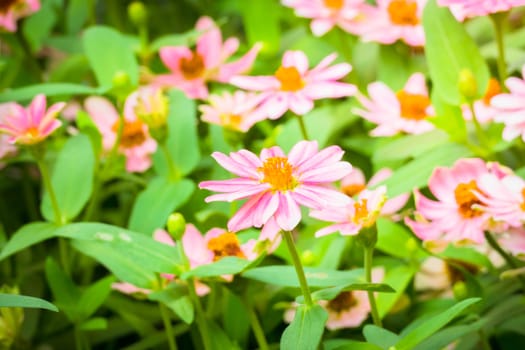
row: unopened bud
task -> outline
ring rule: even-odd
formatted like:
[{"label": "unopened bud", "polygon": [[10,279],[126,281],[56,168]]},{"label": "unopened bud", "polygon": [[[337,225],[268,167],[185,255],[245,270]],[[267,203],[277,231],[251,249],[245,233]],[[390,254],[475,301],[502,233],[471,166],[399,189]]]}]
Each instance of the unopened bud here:
[{"label": "unopened bud", "polygon": [[311,265],[315,263],[316,258],[314,253],[310,250],[305,250],[301,255],[301,261],[302,261],[304,265]]},{"label": "unopened bud", "polygon": [[147,10],[143,3],[139,1],[133,1],[128,7],[128,16],[131,22],[137,27],[143,26],[147,24],[147,19],[148,15]]},{"label": "unopened bud", "polygon": [[167,224],[167,230],[170,235],[173,239],[177,241],[181,240],[186,228],[186,223],[183,215],[177,212],[172,214],[168,217]]},{"label": "unopened bud", "polygon": [[112,80],[113,88],[120,90],[128,88],[130,86],[131,82],[129,75],[124,71],[120,71],[120,70],[114,73]]},{"label": "unopened bud", "polygon": [[468,69],[464,69],[460,71],[458,81],[458,88],[461,95],[468,101],[472,101],[477,98],[478,94],[478,88],[476,79],[472,72]]},{"label": "unopened bud", "polygon": [[453,291],[454,297],[458,300],[462,300],[468,297],[468,289],[466,284],[462,281],[457,281],[453,286]]}]

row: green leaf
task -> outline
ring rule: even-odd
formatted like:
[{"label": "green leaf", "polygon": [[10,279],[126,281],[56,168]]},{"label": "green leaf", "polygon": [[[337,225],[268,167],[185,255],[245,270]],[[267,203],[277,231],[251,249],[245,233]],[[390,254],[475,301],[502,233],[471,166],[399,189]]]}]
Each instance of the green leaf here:
[{"label": "green leaf", "polygon": [[66,23],[67,33],[71,34],[75,34],[79,32],[88,19],[88,17],[92,7],[94,7],[93,0],[71,0],[67,6],[66,17]]},{"label": "green leaf", "polygon": [[[416,350],[437,349],[441,349],[446,348],[446,346],[463,337],[479,331],[484,325],[486,322],[482,319],[478,321],[468,325],[461,325],[450,327],[448,327],[437,332],[422,342],[417,345],[414,349]],[[500,326],[497,328],[501,330]],[[523,330],[523,327],[520,328]]]},{"label": "green leaf", "polygon": [[401,258],[402,259],[406,259],[417,254],[418,257],[424,257],[428,255],[423,249],[421,249],[417,240],[413,236],[405,227],[386,218],[379,218],[377,221],[378,240],[376,246],[376,248],[392,256]]},{"label": "green leaf", "polygon": [[295,349],[300,350],[316,350],[324,331],[325,324],[328,318],[328,312],[319,305],[315,305],[311,307],[304,305],[299,305],[296,310],[295,316],[293,320],[283,333],[280,344],[282,350],[291,350]]},{"label": "green leaf", "polygon": [[162,47],[169,46],[187,46],[187,47],[191,46],[195,43],[197,39],[203,32],[199,30],[194,29],[181,34],[175,34],[165,35],[158,38],[153,41],[150,46],[150,50],[153,52],[159,51]]},{"label": "green leaf", "polygon": [[137,198],[133,207],[128,226],[130,230],[148,234],[152,234],[154,230],[164,227],[169,216],[172,213],[189,199],[195,188],[194,184],[191,180],[185,179],[175,182],[171,182],[167,179],[162,177],[158,177],[149,182],[145,190],[140,193]]},{"label": "green leaf", "polygon": [[370,343],[361,342],[353,340],[341,339],[331,339],[323,342],[323,350],[346,350],[350,349],[355,350],[382,350],[382,348]]},{"label": "green leaf", "polygon": [[[280,20],[279,15],[281,7],[277,1],[260,0],[240,1],[241,11],[243,17],[244,29],[250,45],[260,42],[263,42],[263,51],[270,54],[275,53],[279,50],[281,33],[280,32]],[[260,15],[264,13],[264,17]]]},{"label": "green leaf", "polygon": [[52,6],[48,2],[44,2],[41,7],[40,10],[28,17],[22,24],[22,31],[30,46],[32,52],[38,52],[41,48],[44,41],[50,34],[53,27],[57,19],[56,13]]},{"label": "green leaf", "polygon": [[409,60],[407,57],[408,51],[401,52],[404,47],[397,45],[381,45],[379,49],[378,80],[385,84],[395,91],[401,90],[410,76]]},{"label": "green leaf", "polygon": [[58,304],[71,322],[76,323],[83,320],[80,314],[80,306],[78,302],[81,296],[81,292],[69,277],[65,274],[54,260],[49,256],[46,261],[45,268],[46,278],[57,304]]},{"label": "green leaf", "polygon": [[148,295],[148,299],[160,302],[167,306],[187,324],[191,324],[194,319],[194,309],[193,304],[188,295],[187,287],[176,283],[170,283],[167,288],[162,290],[153,292]]},{"label": "green leaf", "polygon": [[111,276],[98,280],[94,283],[84,290],[78,302],[79,306],[79,310],[82,316],[82,319],[86,319],[90,317],[102,304],[107,298],[111,291],[111,284],[115,282],[115,278]]},{"label": "green leaf", "polygon": [[[389,286],[385,284],[375,283],[361,283],[359,284],[348,284],[329,288],[323,289],[316,291],[311,294],[313,300],[331,300],[338,296],[341,292],[346,291],[355,291],[353,290],[368,291],[381,292],[392,293],[396,291]],[[300,296],[295,299],[299,303],[304,303],[304,296]]]},{"label": "green leaf", "polygon": [[[80,134],[69,139],[60,152],[54,167],[51,181],[62,216],[61,221],[69,221],[78,215],[89,199],[92,191],[93,183],[95,160],[93,149],[88,136]],[[54,214],[49,196],[45,191],[41,206],[42,215],[49,221],[54,221]]]},{"label": "green leaf", "polygon": [[476,78],[479,98],[484,95],[490,77],[488,68],[484,59],[481,55],[476,44],[466,31],[462,24],[458,23],[447,7],[438,7],[435,0],[429,0],[423,12],[423,24],[426,40],[425,51],[430,73],[434,87],[445,101],[456,106],[461,103],[462,97],[458,88],[459,73],[464,69],[469,69]]},{"label": "green leaf", "polygon": [[[327,269],[306,267],[304,269],[309,287],[331,287],[346,284],[362,284],[366,283],[363,269],[355,269],[348,271],[340,271]],[[266,266],[248,270],[242,273],[241,276],[247,278],[256,280],[270,284],[287,287],[300,287],[294,267],[290,266]]]},{"label": "green leaf", "polygon": [[0,293],[0,307],[12,307],[33,308],[37,308],[44,309],[52,311],[57,312],[59,311],[57,307],[49,302],[45,300],[38,298],[29,296],[9,294]]},{"label": "green leaf", "polygon": [[84,331],[90,331],[103,330],[107,329],[108,325],[108,320],[102,317],[96,317],[87,320],[82,323],[79,328],[80,329]]},{"label": "green leaf", "polygon": [[187,279],[193,277],[203,278],[204,277],[214,277],[229,274],[236,274],[242,271],[249,265],[250,265],[251,261],[237,257],[229,256],[230,257],[225,257],[213,263],[199,266],[189,271],[184,273],[180,278]]},{"label": "green leaf", "polygon": [[113,78],[116,72],[125,72],[129,77],[131,83],[134,87],[138,84],[139,68],[134,54],[128,40],[119,32],[109,27],[101,26],[93,26],[86,30],[83,35],[83,41],[84,49],[97,80],[100,86],[109,87],[113,86]]},{"label": "green leaf", "polygon": [[363,330],[363,334],[367,342],[374,344],[385,350],[388,349],[397,342],[399,341],[399,336],[396,334],[380,327],[370,324],[365,326]]},{"label": "green leaf", "polygon": [[438,315],[431,318],[405,335],[400,341],[395,344],[395,348],[398,350],[407,350],[412,349],[421,342],[429,337],[443,327],[468,307],[480,301],[482,298],[469,298],[458,303]]},{"label": "green leaf", "polygon": [[50,238],[55,237],[55,232],[58,227],[54,223],[40,222],[34,222],[23,226],[14,233],[14,234],[6,244],[0,254],[0,260],[4,259],[9,256],[16,253],[37,243],[41,242]]},{"label": "green leaf", "polygon": [[476,266],[483,267],[489,270],[493,268],[492,264],[489,258],[485,254],[481,253],[470,247],[458,247],[453,245],[449,245],[446,250],[438,254],[440,257],[465,262]]},{"label": "green leaf", "polygon": [[429,119],[436,127],[443,130],[449,134],[451,139],[457,141],[466,140],[467,134],[466,123],[461,108],[458,106],[449,104],[442,99],[435,89],[432,94],[432,103],[436,111],[436,116]]},{"label": "green leaf", "polygon": [[5,102],[14,101],[18,102],[31,100],[36,94],[43,93],[48,97],[55,96],[87,95],[98,94],[103,94],[106,90],[106,89],[90,87],[78,84],[64,83],[45,83],[43,84],[38,84],[5,91],[0,94],[0,102]]},{"label": "green leaf", "polygon": [[383,283],[388,285],[395,290],[395,293],[381,293],[376,296],[376,300],[380,317],[382,318],[389,312],[401,295],[404,292],[415,273],[416,268],[405,265],[392,266],[393,264],[393,260],[391,264],[383,264],[388,267],[386,273],[385,277],[382,282]]}]

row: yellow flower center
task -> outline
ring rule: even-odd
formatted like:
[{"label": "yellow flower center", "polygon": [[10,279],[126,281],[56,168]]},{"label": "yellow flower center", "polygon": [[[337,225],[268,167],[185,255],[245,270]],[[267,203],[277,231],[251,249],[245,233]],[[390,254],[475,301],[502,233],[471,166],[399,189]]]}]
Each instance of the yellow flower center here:
[{"label": "yellow flower center", "polygon": [[179,67],[185,79],[190,80],[197,78],[203,75],[205,69],[203,57],[199,53],[194,52],[190,58],[182,58],[179,63]]},{"label": "yellow flower center", "polygon": [[324,0],[324,5],[328,8],[332,10],[338,10],[342,8],[344,3],[344,0]]},{"label": "yellow flower center", "polygon": [[467,183],[460,183],[456,188],[454,192],[455,198],[458,205],[458,210],[461,216],[466,219],[480,216],[483,213],[479,210],[472,207],[475,205],[479,205],[483,204],[478,198],[474,192],[475,191],[481,192],[476,183],[474,179]]},{"label": "yellow flower center", "polygon": [[297,186],[298,182],[293,176],[293,168],[288,162],[287,158],[283,157],[271,157],[266,160],[263,164],[264,165],[257,170],[262,172],[264,176],[262,182],[265,183],[270,183],[272,191],[284,191],[291,190]]},{"label": "yellow flower center", "polygon": [[20,1],[18,0],[0,0],[0,13],[6,13],[18,2]]},{"label": "yellow flower center", "polygon": [[488,106],[490,103],[491,98],[501,93],[502,91],[501,86],[497,80],[493,78],[491,78],[490,77],[488,86],[484,96],[483,99],[484,104]]},{"label": "yellow flower center", "polygon": [[415,120],[423,120],[428,116],[426,110],[430,105],[430,100],[427,96],[420,94],[412,94],[405,91],[401,89],[396,95],[401,107],[401,117],[406,119]]},{"label": "yellow flower center", "polygon": [[286,91],[297,91],[302,89],[305,84],[298,70],[294,67],[286,67],[280,66],[275,74],[275,76],[281,84],[281,90]]},{"label": "yellow flower center", "polygon": [[224,257],[231,256],[235,256],[241,258],[246,258],[240,247],[240,243],[235,233],[230,232],[226,232],[218,236],[209,240],[207,245],[208,249],[214,253],[214,262]]},{"label": "yellow flower center", "polygon": [[220,115],[221,124],[234,130],[238,130],[240,129],[240,125],[242,121],[242,117],[240,115],[232,114],[226,114],[226,113]]},{"label": "yellow flower center", "polygon": [[393,24],[402,25],[416,25],[421,22],[417,16],[417,4],[415,1],[405,0],[392,0],[388,6],[387,10],[391,20]]},{"label": "yellow flower center", "polygon": [[[134,121],[125,121],[123,127],[122,133],[120,141],[120,145],[125,148],[130,148],[138,146],[145,142],[146,138],[145,133],[143,129],[143,123],[138,120]],[[119,120],[113,124],[112,129],[114,132],[118,132],[119,126]]]},{"label": "yellow flower center", "polygon": [[350,185],[343,186],[341,190],[343,190],[341,191],[347,195],[347,196],[352,197],[358,194],[366,188],[367,187],[363,184],[348,184]]},{"label": "yellow flower center", "polygon": [[346,311],[350,309],[357,304],[357,300],[350,291],[344,291],[339,293],[336,297],[328,302],[327,307],[330,310],[339,313]]},{"label": "yellow flower center", "polygon": [[369,212],[367,206],[367,199],[362,199],[361,201],[357,202],[354,203],[354,210],[355,208],[353,219],[352,219],[355,224],[361,224],[366,221],[369,215]]}]

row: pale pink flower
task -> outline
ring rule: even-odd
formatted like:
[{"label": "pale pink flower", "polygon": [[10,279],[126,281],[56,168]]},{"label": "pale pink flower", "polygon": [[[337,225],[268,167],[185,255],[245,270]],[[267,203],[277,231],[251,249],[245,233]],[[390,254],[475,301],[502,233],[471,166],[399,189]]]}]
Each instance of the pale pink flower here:
[{"label": "pale pink flower", "polygon": [[422,13],[427,0],[377,0],[377,6],[375,13],[367,15],[361,30],[361,39],[364,41],[372,41],[384,44],[391,44],[400,39],[410,46],[419,47],[424,46],[425,42],[425,37],[422,22]]},{"label": "pale pink flower", "polygon": [[159,52],[161,60],[171,73],[161,75],[155,78],[154,82],[159,85],[178,88],[184,91],[188,97],[202,99],[208,97],[208,90],[206,84],[209,80],[224,83],[228,83],[231,77],[245,72],[250,69],[262,45],[257,44],[247,53],[242,57],[234,62],[226,63],[228,59],[239,48],[239,40],[232,37],[223,42],[220,30],[210,17],[201,17],[196,24],[196,29],[202,31],[202,35],[198,38],[195,51],[183,46],[171,46],[161,48]]},{"label": "pale pink flower", "polygon": [[[8,142],[9,136],[4,134],[0,134],[0,160],[14,154],[17,150],[16,146],[11,143]],[[0,164],[0,168],[2,167]]]},{"label": "pale pink flower", "polygon": [[315,234],[316,238],[322,236],[337,232],[344,236],[349,235],[357,235],[361,229],[371,227],[376,221],[386,200],[386,186],[381,186],[373,190],[366,189],[360,192],[357,199],[350,198],[348,203],[344,206],[330,206],[317,210],[311,210],[310,216],[323,221],[333,222],[333,224],[319,230]]},{"label": "pale pink flower", "polygon": [[138,119],[147,124],[149,128],[154,129],[160,128],[165,126],[167,121],[169,110],[169,102],[162,89],[158,87],[150,86],[142,86],[127,97],[124,106],[124,114],[127,115],[134,116]]},{"label": "pale pink flower", "polygon": [[507,11],[515,7],[525,5],[525,0],[437,0],[439,6],[448,6],[456,18],[460,21],[462,21],[466,18],[485,16],[494,13]]},{"label": "pale pink flower", "polygon": [[[482,201],[478,195],[480,191],[479,182],[482,175],[491,173],[491,167],[482,160],[477,158],[470,159],[459,159],[452,168],[440,167],[436,168],[430,178],[428,186],[437,201],[426,198],[419,191],[415,191],[416,220],[405,219],[406,223],[421,240],[428,241],[439,241],[461,243],[484,243],[484,230],[488,228],[490,215],[481,209]],[[496,174],[500,173],[499,167],[494,167],[492,173]]]},{"label": "pale pink flower", "polygon": [[[124,113],[124,123],[118,151],[126,157],[126,170],[129,172],[142,172],[148,169],[152,165],[151,156],[156,150],[157,144],[149,134],[147,125],[138,119],[134,113]],[[104,150],[109,151],[112,149],[116,141],[118,132],[120,125],[118,112],[111,102],[103,97],[92,96],[85,99],[85,109],[90,115],[102,135],[102,143]]]},{"label": "pale pink flower", "polygon": [[[341,180],[341,191],[351,197],[358,195],[368,187],[373,187],[383,181],[390,177],[393,173],[391,169],[385,168],[381,169],[372,176],[368,182],[366,182],[365,175],[359,168],[353,167],[351,172]],[[380,211],[381,216],[391,216],[398,212],[407,202],[410,196],[409,192],[397,196],[386,201]]]},{"label": "pale pink flower", "polygon": [[215,152],[211,155],[219,164],[229,171],[239,176],[239,178],[219,181],[205,181],[200,183],[199,187],[205,189],[222,193],[207,197],[205,202],[218,201],[232,201],[240,199],[248,199],[232,218],[228,221],[228,229],[235,232],[250,227],[259,227],[270,224],[283,230],[290,231],[298,225],[301,219],[300,204],[310,208],[321,209],[328,205],[343,205],[348,202],[349,198],[340,192],[326,187],[327,184],[340,179],[349,173],[351,166],[348,162],[341,161],[344,152],[337,146],[332,146],[319,151],[317,141],[301,141],[292,148],[287,157],[278,146],[262,150],[259,157],[246,150],[234,151],[228,156],[219,152]]},{"label": "pale pink flower", "polygon": [[525,260],[525,230],[522,225],[519,227],[513,227],[509,228],[508,232],[498,235],[498,241],[501,246],[506,250],[520,259]]},{"label": "pale pink flower", "polygon": [[201,120],[209,123],[220,125],[226,128],[237,131],[246,132],[256,123],[262,120],[266,119],[266,113],[260,106],[262,96],[254,93],[249,93],[242,91],[235,91],[234,93],[224,92],[220,95],[213,94],[208,97],[208,104],[199,105],[199,111],[202,113]]},{"label": "pale pink flower", "polygon": [[0,133],[5,133],[11,136],[7,142],[27,145],[32,145],[41,142],[63,124],[57,118],[59,112],[66,106],[64,102],[55,103],[46,110],[46,96],[42,94],[38,94],[32,101],[29,107],[25,108],[15,102],[4,104],[0,111]]},{"label": "pale pink flower", "polygon": [[19,18],[25,17],[39,10],[41,5],[39,0],[5,0],[0,3],[0,30],[3,29],[10,32],[15,32],[17,29],[17,23],[16,23]]},{"label": "pale pink flower", "polygon": [[357,108],[353,110],[354,113],[378,125],[378,126],[369,133],[373,136],[391,136],[401,132],[412,134],[419,134],[427,132],[434,129],[434,125],[427,120],[428,117],[434,116],[434,110],[429,97],[424,75],[420,73],[414,73],[408,80],[403,89],[396,93],[385,84],[381,82],[375,82],[368,85],[368,89],[369,99],[360,94],[356,96],[365,109]]},{"label": "pale pink flower", "polygon": [[[505,83],[510,93],[504,93],[493,97],[490,102],[491,105],[498,110],[497,114],[494,120],[505,124],[502,137],[505,141],[510,141],[521,135],[524,142],[525,140],[525,80],[515,77],[509,77]],[[522,69],[522,77],[525,78],[525,64]]]},{"label": "pale pink flower", "polygon": [[360,25],[362,18],[367,9],[372,7],[366,4],[364,0],[282,0],[283,5],[294,8],[296,16],[312,19],[310,26],[312,31],[315,36],[321,36],[328,32],[336,25],[348,33],[356,34],[360,34]]},{"label": "pale pink flower", "polygon": [[354,85],[336,81],[350,72],[352,68],[350,64],[341,63],[329,66],[336,58],[336,54],[332,54],[324,58],[317,66],[310,70],[307,56],[301,51],[286,51],[283,56],[281,65],[273,76],[240,76],[232,78],[231,84],[247,90],[262,91],[263,100],[262,107],[268,114],[269,119],[276,119],[280,117],[289,109],[297,115],[303,115],[312,110],[314,106],[314,100],[326,98],[337,98],[351,96],[356,93],[357,89]]},{"label": "pale pink flower", "polygon": [[[491,99],[496,96],[502,92],[501,87],[498,81],[494,78],[490,78],[488,86],[484,96],[478,100],[473,102],[473,107],[476,118],[479,123],[484,124],[492,122],[498,113],[498,109],[497,109],[491,105]],[[472,120],[472,113],[469,106],[467,104],[462,106],[463,117],[467,120]]]}]

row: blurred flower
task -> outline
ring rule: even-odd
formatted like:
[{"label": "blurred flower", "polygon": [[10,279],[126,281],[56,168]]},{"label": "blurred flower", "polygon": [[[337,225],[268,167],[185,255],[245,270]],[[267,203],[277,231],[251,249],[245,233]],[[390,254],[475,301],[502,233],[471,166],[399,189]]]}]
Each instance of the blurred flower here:
[{"label": "blurred flower", "polygon": [[408,45],[417,47],[424,46],[425,42],[425,37],[423,27],[421,23],[423,9],[427,0],[377,0],[377,6],[374,13],[368,14],[362,24],[361,37],[362,41],[372,41],[384,44],[392,44],[398,40],[402,40]]},{"label": "blurred flower", "polygon": [[[498,81],[494,78],[490,78],[488,86],[485,94],[482,99],[478,100],[473,103],[473,107],[476,118],[479,123],[483,124],[487,123],[492,122],[498,112],[498,110],[491,105],[491,99],[501,93],[502,93],[501,87]],[[472,113],[468,105],[466,103],[462,108],[463,115],[466,120],[472,120]]]},{"label": "blurred flower", "polygon": [[310,26],[312,31],[315,36],[321,36],[328,32],[336,25],[348,33],[356,34],[360,34],[360,25],[363,16],[371,6],[366,4],[364,0],[282,0],[283,5],[294,8],[296,16],[312,19]]},{"label": "blurred flower", "polygon": [[497,239],[502,248],[509,252],[513,255],[520,259],[525,260],[525,229],[522,225],[518,227],[512,227],[507,230],[507,232],[498,235]]},{"label": "blurred flower", "polygon": [[256,44],[251,50],[238,60],[230,63],[224,63],[238,48],[240,41],[236,38],[229,38],[223,43],[220,30],[210,17],[200,17],[195,28],[203,33],[197,41],[195,52],[185,46],[168,46],[160,49],[160,57],[164,65],[172,72],[168,74],[158,75],[153,82],[158,85],[178,88],[184,91],[188,97],[204,99],[209,95],[206,82],[213,81],[228,83],[231,77],[246,72],[252,65],[261,46]]},{"label": "blurred flower", "polygon": [[460,21],[462,21],[466,18],[482,16],[485,16],[492,13],[508,11],[514,7],[525,5],[525,0],[452,0],[438,0],[438,5],[443,6],[448,6],[456,18]]},{"label": "blurred flower", "polygon": [[[505,83],[510,93],[504,93],[493,97],[490,102],[491,106],[497,109],[497,114],[494,120],[506,124],[502,135],[504,140],[509,141],[521,135],[524,142],[525,140],[525,80],[515,77],[509,77]],[[522,77],[525,78],[525,64],[522,69]]]},{"label": "blurred flower", "polygon": [[17,23],[16,23],[19,18],[25,17],[39,10],[41,5],[39,0],[2,0],[0,3],[0,32],[3,28],[3,30],[11,32],[15,32],[17,29]]},{"label": "blurred flower", "polygon": [[234,151],[228,156],[219,152],[215,152],[211,155],[219,164],[229,171],[239,176],[239,178],[219,181],[204,181],[199,184],[200,188],[223,193],[207,197],[205,202],[218,201],[232,201],[240,199],[248,199],[228,223],[228,230],[237,231],[250,227],[260,227],[268,224],[273,227],[289,231],[295,228],[301,220],[300,204],[310,208],[321,209],[328,205],[343,205],[349,201],[348,197],[341,193],[326,187],[328,183],[338,180],[348,174],[352,167],[348,162],[340,161],[344,152],[337,146],[332,146],[319,151],[317,141],[301,141],[292,148],[287,157],[278,146],[262,150],[259,157],[246,150]]},{"label": "blurred flower", "polygon": [[333,222],[333,224],[319,230],[315,234],[316,238],[322,236],[339,231],[341,235],[357,235],[362,228],[371,227],[376,221],[386,200],[386,186],[381,186],[373,190],[366,189],[360,192],[357,199],[350,198],[348,203],[344,206],[334,207],[326,207],[319,210],[311,210],[310,216],[323,221]]},{"label": "blurred flower", "polygon": [[64,108],[65,104],[64,102],[55,103],[46,110],[46,96],[42,94],[38,94],[32,101],[29,107],[25,108],[15,102],[4,104],[0,107],[0,133],[5,133],[11,136],[7,142],[28,145],[32,145],[41,142],[46,138],[55,130],[61,126],[61,122],[56,119],[60,110]]},{"label": "blurred flower", "polygon": [[[126,170],[130,172],[142,172],[148,169],[152,165],[151,156],[155,151],[157,147],[157,143],[153,140],[149,134],[147,125],[138,119],[134,113],[129,113],[129,109],[123,118],[124,123],[120,140],[118,147],[118,151],[126,157]],[[92,96],[85,99],[85,109],[91,117],[102,135],[102,142],[104,150],[108,151],[112,149],[117,138],[118,131],[120,127],[120,119],[117,111],[110,101],[102,97]]]},{"label": "blurred flower", "polygon": [[426,119],[434,115],[434,110],[429,97],[424,75],[420,73],[414,73],[408,80],[403,89],[396,93],[390,89],[387,85],[381,82],[374,82],[368,86],[369,99],[360,94],[356,96],[365,109],[355,108],[353,112],[370,121],[379,125],[369,133],[373,136],[391,136],[401,132],[405,132],[411,134],[420,134],[434,129],[434,126]]},{"label": "blurred flower", "polygon": [[[4,134],[0,134],[0,160],[8,157],[16,153],[17,149],[14,145],[8,142],[9,136]],[[0,162],[0,168],[2,168],[4,164]]]},{"label": "blurred flower", "polygon": [[336,59],[336,54],[332,54],[324,58],[317,66],[310,70],[308,59],[303,51],[288,51],[283,54],[282,63],[273,76],[240,76],[232,78],[231,83],[239,87],[247,90],[262,91],[262,108],[267,112],[269,119],[276,119],[280,117],[289,109],[298,115],[304,115],[314,107],[314,100],[326,98],[336,98],[354,95],[357,90],[354,85],[336,81],[350,72],[352,68],[350,64],[344,63],[328,66]]},{"label": "blurred flower", "polygon": [[140,120],[146,124],[150,130],[160,128],[166,125],[169,109],[169,102],[162,89],[157,87],[149,86],[144,86],[127,96],[124,108],[124,115],[135,115]]},{"label": "blurred flower", "polygon": [[206,122],[219,125],[237,131],[246,132],[257,122],[266,119],[266,114],[262,108],[260,108],[261,96],[253,93],[247,93],[243,91],[235,91],[234,93],[224,92],[220,95],[213,94],[208,97],[208,104],[199,105],[199,110],[202,114],[201,119]]}]

